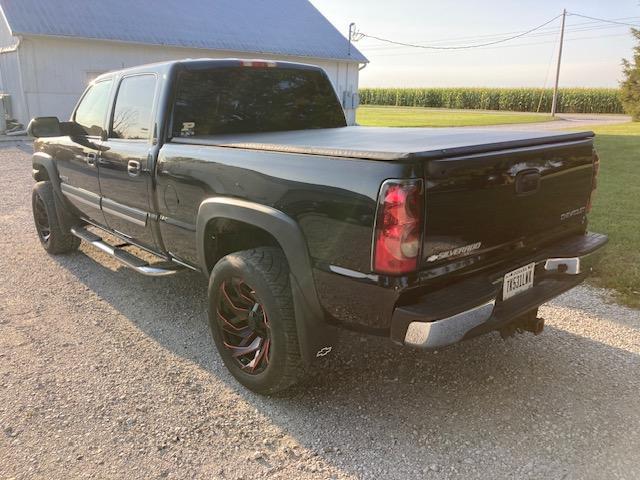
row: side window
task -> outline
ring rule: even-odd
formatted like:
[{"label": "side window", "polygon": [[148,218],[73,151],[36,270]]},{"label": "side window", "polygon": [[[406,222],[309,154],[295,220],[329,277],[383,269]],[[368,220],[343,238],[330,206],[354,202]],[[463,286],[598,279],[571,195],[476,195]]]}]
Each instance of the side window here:
[{"label": "side window", "polygon": [[151,118],[155,91],[156,79],[155,75],[137,75],[139,76],[126,77],[121,81],[117,95],[112,121],[110,137],[122,139],[146,139],[150,138]]},{"label": "side window", "polygon": [[105,117],[108,106],[109,95],[112,82],[111,80],[105,80],[97,83],[90,87],[83,97],[74,114],[74,121],[82,127],[88,136],[99,136],[103,132]]}]

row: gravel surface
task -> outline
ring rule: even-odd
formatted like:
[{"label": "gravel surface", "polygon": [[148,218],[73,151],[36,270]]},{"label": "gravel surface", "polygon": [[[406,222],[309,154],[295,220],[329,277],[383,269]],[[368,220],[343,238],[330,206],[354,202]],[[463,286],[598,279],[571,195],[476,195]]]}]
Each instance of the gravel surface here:
[{"label": "gravel surface", "polygon": [[205,313],[205,283],[199,275],[188,273],[165,279],[145,278],[123,268],[102,254],[83,246],[77,254],[49,257],[38,244],[30,213],[31,170],[28,143],[0,145],[0,318],[0,478],[66,479],[71,478],[355,478],[359,479],[474,478],[634,479],[640,476],[640,312],[614,305],[603,290],[578,288],[541,309],[549,327],[541,336],[521,335],[504,342],[496,333],[437,352],[428,353],[395,347],[386,340],[348,335],[338,356],[302,386],[283,398],[262,398],[239,387],[223,367],[210,339]]}]

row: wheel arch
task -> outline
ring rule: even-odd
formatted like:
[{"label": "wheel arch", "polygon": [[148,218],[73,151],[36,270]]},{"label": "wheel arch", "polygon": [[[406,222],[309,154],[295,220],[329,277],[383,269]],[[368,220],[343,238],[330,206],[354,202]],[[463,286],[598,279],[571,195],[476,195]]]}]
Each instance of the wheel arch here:
[{"label": "wheel arch", "polygon": [[242,222],[263,231],[277,242],[277,246],[282,250],[289,264],[291,286],[301,352],[305,361],[311,362],[320,350],[334,345],[335,341],[334,327],[325,322],[325,315],[318,298],[313,277],[311,261],[306,242],[302,232],[295,220],[281,211],[271,207],[240,199],[225,197],[214,197],[204,200],[199,206],[196,224],[197,251],[199,264],[203,273],[209,275],[211,271],[206,251],[207,241],[206,236],[208,224],[221,219],[226,219]]},{"label": "wheel arch", "polygon": [[77,218],[69,213],[74,211],[74,207],[70,204],[62,193],[60,179],[54,158],[47,153],[39,151],[32,154],[32,176],[36,182],[49,181],[53,187],[54,199],[57,205],[56,213],[60,224],[65,226],[65,228],[69,228],[75,224]]},{"label": "wheel arch", "polygon": [[35,181],[51,181],[55,191],[59,194],[60,188],[60,184],[56,166],[53,159],[50,155],[43,152],[35,152],[32,156],[32,174]]}]

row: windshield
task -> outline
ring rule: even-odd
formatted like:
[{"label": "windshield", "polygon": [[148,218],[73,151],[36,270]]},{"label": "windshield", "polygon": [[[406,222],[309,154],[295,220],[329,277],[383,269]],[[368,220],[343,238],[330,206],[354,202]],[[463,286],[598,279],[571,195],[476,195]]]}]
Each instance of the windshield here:
[{"label": "windshield", "polygon": [[173,115],[173,137],[179,137],[223,134],[342,127],[346,125],[344,113],[330,82],[324,73],[318,70],[287,68],[262,68],[230,67],[193,71],[183,71],[178,74]]}]

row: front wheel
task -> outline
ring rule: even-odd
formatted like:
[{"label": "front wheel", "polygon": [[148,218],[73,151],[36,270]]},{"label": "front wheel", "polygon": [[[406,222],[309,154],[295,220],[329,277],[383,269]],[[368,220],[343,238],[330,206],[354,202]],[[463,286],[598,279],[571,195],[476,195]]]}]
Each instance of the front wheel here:
[{"label": "front wheel", "polygon": [[56,254],[67,253],[78,249],[80,243],[80,239],[74,236],[60,223],[57,210],[58,206],[55,201],[55,197],[52,185],[50,181],[40,181],[33,186],[32,193],[32,205],[33,215],[37,233],[40,241],[45,250],[51,254]]},{"label": "front wheel", "polygon": [[269,246],[230,254],[222,258],[215,266],[211,274],[209,285],[209,321],[215,343],[225,365],[233,376],[244,386],[260,394],[271,394],[287,389],[301,379],[305,372],[299,348],[289,277],[289,268],[286,258],[281,250]]}]

